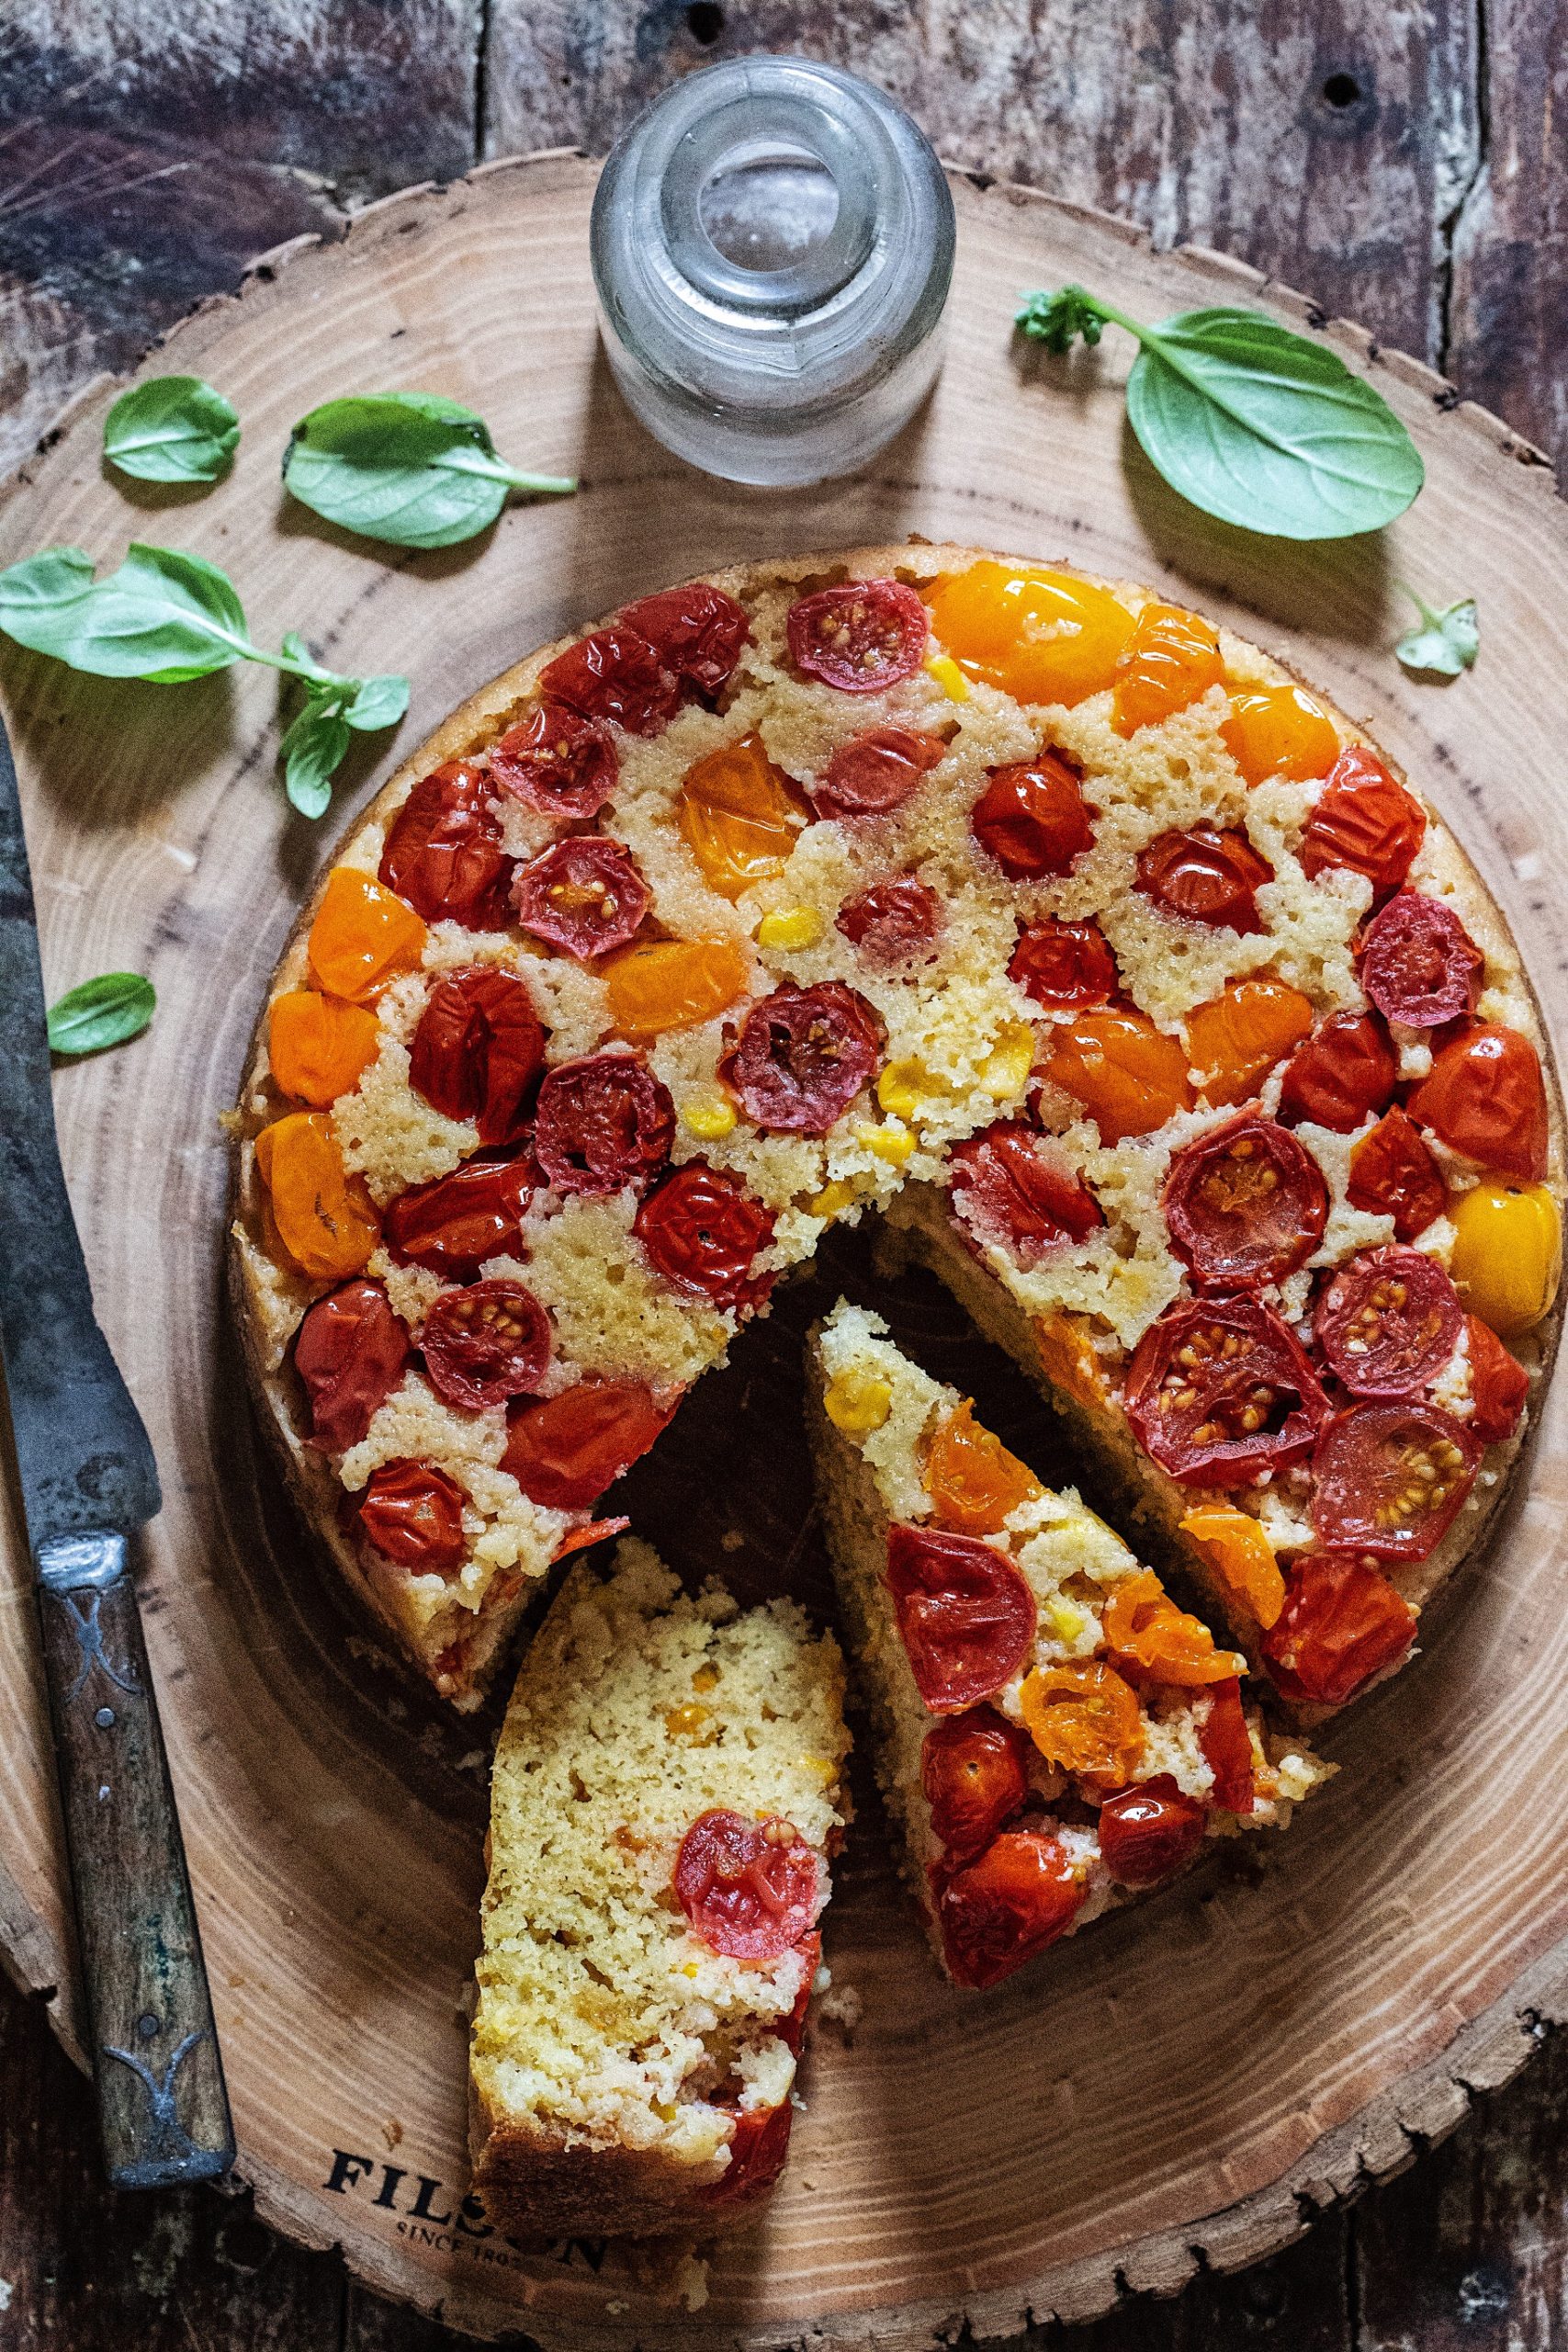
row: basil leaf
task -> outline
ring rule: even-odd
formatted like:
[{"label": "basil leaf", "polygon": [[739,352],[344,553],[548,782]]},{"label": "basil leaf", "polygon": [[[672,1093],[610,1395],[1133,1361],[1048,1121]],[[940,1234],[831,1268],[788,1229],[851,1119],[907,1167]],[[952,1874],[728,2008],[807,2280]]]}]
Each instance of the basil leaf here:
[{"label": "basil leaf", "polygon": [[90,561],[78,548],[49,549],[0,572],[0,629],[18,642],[89,674],[175,683],[197,678],[254,655],[240,602],[225,573],[198,556],[133,543],[118,572],[95,582]]},{"label": "basil leaf", "polygon": [[341,711],[337,695],[310,696],[285,734],[281,747],[287,795],[291,805],[303,816],[314,820],[324,814],[331,801],[331,780],[350,744],[350,729]]},{"label": "basil leaf", "polygon": [[155,1008],[155,991],[147,978],[130,973],[110,973],[85,982],[67,991],[47,1012],[48,1041],[52,1053],[67,1057],[81,1057],[129,1040],[148,1028]]},{"label": "basil leaf", "polygon": [[115,401],[104,422],[105,458],[124,474],[162,482],[212,481],[227,469],[240,436],[239,419],[230,401],[199,378],[176,375],[156,378],[129,390]]},{"label": "basil leaf", "polygon": [[397,723],[407,712],[410,690],[407,678],[390,673],[363,681],[343,715],[348,727],[360,731],[373,731]]},{"label": "basil leaf", "polygon": [[459,543],[487,528],[500,513],[510,489],[562,494],[576,489],[576,481],[515,471],[498,456],[487,425],[476,413],[439,395],[404,392],[340,399],[317,407],[295,426],[283,469],[286,486],[303,504],[348,531],[403,546],[431,548]]},{"label": "basil leaf", "polygon": [[1421,624],[1403,637],[1394,648],[1397,660],[1408,670],[1455,677],[1472,665],[1479,650],[1478,614],[1475,600],[1468,597],[1435,612],[1411,589],[1404,589],[1421,615]]}]

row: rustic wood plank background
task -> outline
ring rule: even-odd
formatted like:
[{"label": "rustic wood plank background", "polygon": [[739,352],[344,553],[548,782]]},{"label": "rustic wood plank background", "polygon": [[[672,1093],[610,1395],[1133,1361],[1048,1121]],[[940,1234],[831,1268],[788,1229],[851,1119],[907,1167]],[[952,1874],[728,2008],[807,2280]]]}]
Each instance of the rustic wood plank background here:
[{"label": "rustic wood plank background", "polygon": [[[1562,466],[1568,458],[1568,6],[1547,0],[7,0],[0,12],[0,469],[22,462],[65,397],[100,369],[124,368],[204,295],[231,288],[253,256],[306,231],[333,236],[355,207],[409,182],[456,175],[483,155],[564,143],[600,151],[658,88],[700,64],[756,48],[800,51],[863,71],[905,100],[949,157],[1136,218],[1164,244],[1194,240],[1236,254],[1438,367]],[[1560,2038],[1507,2090],[1482,2097],[1454,2138],[1274,2261],[1231,2279],[1203,2278],[1175,2305],[1135,2303],[1088,2330],[1042,2332],[1035,2352],[1168,2352],[1269,2344],[1295,2352],[1544,2352],[1568,2342],[1568,2038]],[[50,2035],[41,2005],[0,1989],[0,2347],[35,2352],[435,2352],[456,2339],[367,2298],[332,2256],[300,2254],[219,2197],[111,2201],[97,2185],[90,2097]]]}]

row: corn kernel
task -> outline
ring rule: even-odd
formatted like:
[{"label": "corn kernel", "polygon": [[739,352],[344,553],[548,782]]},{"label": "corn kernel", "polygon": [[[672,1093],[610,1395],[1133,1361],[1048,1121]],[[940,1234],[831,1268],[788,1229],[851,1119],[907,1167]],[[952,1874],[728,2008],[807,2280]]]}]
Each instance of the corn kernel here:
[{"label": "corn kernel", "polygon": [[1058,1637],[1065,1643],[1075,1642],[1081,1634],[1085,1622],[1083,1613],[1070,1602],[1057,1596],[1048,1603],[1049,1612]]},{"label": "corn kernel", "polygon": [[678,1706],[666,1712],[665,1718],[666,1728],[671,1737],[690,1740],[698,1745],[711,1745],[714,1736],[708,1727],[714,1721],[713,1711],[699,1703],[692,1702]]},{"label": "corn kernel", "polygon": [[835,1218],[857,1198],[855,1186],[842,1179],[830,1182],[808,1203],[810,1214],[823,1219]]},{"label": "corn kernel", "polygon": [[690,1962],[682,1964],[681,1973],[686,1977],[694,1979],[699,1973],[698,1963]]},{"label": "corn kernel", "polygon": [[812,1754],[804,1754],[797,1758],[798,1766],[815,1776],[825,1785],[833,1780],[837,1769],[831,1759]]},{"label": "corn kernel", "polygon": [[896,1124],[860,1129],[858,1139],[869,1152],[893,1167],[902,1167],[916,1149],[916,1139],[907,1129]]},{"label": "corn kernel", "polygon": [[694,1671],[693,1678],[693,1689],[702,1692],[707,1692],[716,1687],[720,1678],[717,1668],[705,1662]]},{"label": "corn kernel", "polygon": [[878,1101],[883,1109],[901,1118],[915,1118],[931,1100],[940,1082],[934,1085],[930,1074],[919,1061],[906,1059],[888,1063],[878,1077],[876,1091]]},{"label": "corn kernel", "polygon": [[927,657],[923,664],[926,673],[943,688],[950,699],[962,703],[969,698],[969,684],[956,662],[948,654],[937,653]]},{"label": "corn kernel", "polygon": [[835,1376],[825,1390],[824,1404],[829,1420],[846,1436],[867,1435],[885,1425],[891,1412],[892,1386],[880,1377],[847,1371]]},{"label": "corn kernel", "polygon": [[1021,1094],[1029,1078],[1033,1062],[1035,1048],[1035,1034],[1030,1023],[1004,1023],[990,1054],[980,1066],[979,1078],[984,1091],[999,1102]]},{"label": "corn kernel", "polygon": [[770,912],[762,917],[755,933],[759,945],[766,949],[789,950],[802,949],[814,944],[822,934],[822,920],[817,910],[809,907],[797,907]]},{"label": "corn kernel", "polygon": [[682,1104],[681,1114],[682,1123],[690,1133],[701,1139],[716,1140],[730,1133],[737,1122],[737,1114],[733,1104],[727,1096],[715,1093],[696,1096]]}]

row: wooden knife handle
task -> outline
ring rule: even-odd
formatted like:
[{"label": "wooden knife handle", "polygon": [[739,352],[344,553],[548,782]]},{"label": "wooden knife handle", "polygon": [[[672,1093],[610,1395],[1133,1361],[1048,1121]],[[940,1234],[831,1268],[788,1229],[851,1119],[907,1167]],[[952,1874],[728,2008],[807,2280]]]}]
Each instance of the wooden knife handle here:
[{"label": "wooden knife handle", "polygon": [[124,1536],[93,1533],[61,1537],[39,1546],[37,1558],[42,1645],[52,1720],[106,2164],[115,2188],[162,2188],[214,2177],[227,2170],[235,2154],[232,2129],[193,1901]]}]

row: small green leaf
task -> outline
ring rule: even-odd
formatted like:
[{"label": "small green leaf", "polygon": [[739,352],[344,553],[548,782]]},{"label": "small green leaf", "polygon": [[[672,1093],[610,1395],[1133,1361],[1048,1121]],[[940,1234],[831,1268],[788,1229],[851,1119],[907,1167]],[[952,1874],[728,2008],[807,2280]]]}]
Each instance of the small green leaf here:
[{"label": "small green leaf", "polygon": [[132,543],[118,571],[95,582],[90,560],[75,548],[51,548],[0,572],[0,629],[18,642],[89,674],[177,684],[257,656],[249,643],[244,614],[231,584],[220,570],[194,554]]},{"label": "small green leaf", "polygon": [[512,489],[542,493],[568,493],[576,488],[575,480],[519,473],[498,456],[487,426],[476,413],[439,395],[406,392],[346,398],[324,403],[296,424],[283,469],[286,486],[305,505],[344,529],[397,545],[430,548],[460,543],[493,523]]},{"label": "small green leaf", "polygon": [[104,424],[105,458],[124,474],[162,482],[212,481],[227,469],[240,436],[239,418],[228,400],[199,378],[176,375],[156,378],[130,389],[114,402]]},{"label": "small green leaf", "polygon": [[287,794],[290,804],[304,817],[314,820],[324,814],[331,801],[331,780],[350,744],[350,729],[338,707],[338,696],[310,696],[284,736],[281,747]]},{"label": "small green leaf", "polygon": [[1037,291],[1022,295],[1013,323],[1027,340],[1040,341],[1055,353],[1065,354],[1080,335],[1087,345],[1099,345],[1104,323],[1091,298],[1081,288],[1071,284],[1055,292]]},{"label": "small green leaf", "polygon": [[347,726],[360,731],[373,731],[396,724],[406,714],[410,691],[408,679],[392,673],[370,678],[363,683],[343,714]]},{"label": "small green leaf", "polygon": [[1433,610],[1409,587],[1404,589],[1421,615],[1420,625],[1402,637],[1395,648],[1396,658],[1407,670],[1456,677],[1474,663],[1479,649],[1478,611],[1474,598],[1461,599],[1441,610]]},{"label": "small green leaf", "polygon": [[110,973],[82,983],[62,995],[47,1013],[48,1042],[52,1052],[64,1057],[81,1057],[130,1040],[148,1028],[156,1002],[154,989],[148,979],[131,973]]}]

